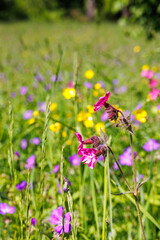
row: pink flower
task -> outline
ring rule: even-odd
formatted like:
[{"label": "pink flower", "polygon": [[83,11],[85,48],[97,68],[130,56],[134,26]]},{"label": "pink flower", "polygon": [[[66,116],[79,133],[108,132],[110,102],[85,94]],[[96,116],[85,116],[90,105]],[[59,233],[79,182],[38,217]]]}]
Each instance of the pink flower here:
[{"label": "pink flower", "polygon": [[76,132],[75,135],[78,139],[79,143],[78,152],[79,155],[80,150],[83,149],[83,144],[82,137],[80,133]]},{"label": "pink flower", "polygon": [[150,80],[149,84],[150,88],[154,88],[158,85],[158,81],[156,80]]},{"label": "pink flower", "polygon": [[143,70],[141,73],[142,78],[143,77],[146,77],[148,79],[152,79],[154,75],[154,72],[151,70]]},{"label": "pink flower", "polygon": [[95,167],[95,163],[97,162],[96,150],[93,148],[89,148],[89,149],[87,148],[83,148],[85,149],[81,149],[78,154],[81,155],[82,155],[81,161],[85,164],[88,164],[89,168],[93,169]]},{"label": "pink flower", "polygon": [[96,111],[100,109],[105,103],[108,99],[110,95],[110,91],[109,93],[108,91],[104,97],[100,97],[98,102],[95,104],[94,105],[94,111]]},{"label": "pink flower", "polygon": [[154,88],[154,90],[153,88],[151,92],[149,92],[150,99],[152,100],[156,100],[157,98],[160,94],[160,90]]}]

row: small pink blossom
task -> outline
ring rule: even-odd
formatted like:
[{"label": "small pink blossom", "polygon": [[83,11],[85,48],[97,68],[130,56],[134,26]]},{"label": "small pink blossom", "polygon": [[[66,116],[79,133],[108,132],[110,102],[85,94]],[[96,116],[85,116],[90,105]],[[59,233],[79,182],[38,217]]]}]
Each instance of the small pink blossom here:
[{"label": "small pink blossom", "polygon": [[79,152],[79,155],[82,155],[81,162],[85,163],[83,164],[88,164],[89,168],[93,169],[95,167],[95,163],[97,162],[96,150],[93,148],[88,148],[90,149],[86,148],[83,148],[85,149],[81,149]]},{"label": "small pink blossom", "polygon": [[152,79],[154,75],[154,72],[151,70],[143,70],[141,73],[142,78],[143,77],[146,77],[148,79]]},{"label": "small pink blossom", "polygon": [[150,80],[149,84],[150,88],[153,88],[157,87],[158,83],[158,81],[156,80]]},{"label": "small pink blossom", "polygon": [[79,143],[78,152],[79,155],[80,150],[83,149],[83,144],[82,137],[80,133],[76,132],[75,135],[78,139]]},{"label": "small pink blossom", "polygon": [[157,98],[160,94],[160,90],[158,89],[154,89],[156,88],[152,89],[153,90],[149,92],[150,99],[152,100],[156,100]]},{"label": "small pink blossom", "polygon": [[98,102],[95,104],[94,105],[94,111],[96,111],[100,109],[105,103],[108,99],[110,95],[110,91],[109,93],[108,91],[104,97],[100,97]]}]

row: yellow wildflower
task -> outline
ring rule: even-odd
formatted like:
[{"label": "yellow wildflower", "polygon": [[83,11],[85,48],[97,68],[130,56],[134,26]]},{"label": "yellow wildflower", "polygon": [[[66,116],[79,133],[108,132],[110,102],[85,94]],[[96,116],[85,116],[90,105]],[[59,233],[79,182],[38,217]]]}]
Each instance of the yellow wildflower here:
[{"label": "yellow wildflower", "polygon": [[138,109],[134,111],[135,119],[136,120],[140,121],[141,123],[145,123],[146,122],[147,112],[145,110],[141,109]]},{"label": "yellow wildflower", "polygon": [[37,117],[39,115],[39,111],[34,111],[33,114],[34,117]]},{"label": "yellow wildflower", "polygon": [[101,89],[101,87],[100,83],[96,83],[95,85],[94,83],[94,88],[97,90]]},{"label": "yellow wildflower", "polygon": [[70,112],[69,112],[66,114],[66,118],[70,118],[74,115]]},{"label": "yellow wildflower", "polygon": [[67,134],[65,130],[63,130],[62,133],[62,137],[66,138]]},{"label": "yellow wildflower", "polygon": [[50,106],[50,111],[55,111],[57,108],[57,103],[52,103]]},{"label": "yellow wildflower", "polygon": [[[119,120],[121,115],[122,114],[118,112],[118,117],[116,121],[114,120],[110,120],[110,122],[115,123],[119,122]],[[123,110],[116,105],[114,105],[112,106],[118,110],[123,111]]]},{"label": "yellow wildflower", "polygon": [[59,116],[58,114],[53,114],[52,116],[54,120],[58,120]]},{"label": "yellow wildflower", "polygon": [[84,123],[85,127],[89,128],[93,127],[93,119],[91,114],[90,113],[86,113],[85,116],[85,120],[83,120],[83,125]]},{"label": "yellow wildflower", "polygon": [[151,69],[152,71],[157,72],[157,67],[153,66]]},{"label": "yellow wildflower", "polygon": [[76,93],[75,89],[73,88],[66,88],[63,90],[63,94],[62,92],[63,96],[67,99],[70,99],[74,97],[75,97]]},{"label": "yellow wildflower", "polygon": [[96,97],[99,95],[98,91],[94,90],[96,91],[93,91],[93,96]]},{"label": "yellow wildflower", "polygon": [[53,132],[58,132],[61,128],[61,124],[58,122],[55,123],[51,125],[50,125],[49,129]]},{"label": "yellow wildflower", "polygon": [[85,78],[90,79],[92,79],[94,77],[94,73],[93,70],[87,70],[87,72],[86,70],[84,74]]},{"label": "yellow wildflower", "polygon": [[71,140],[67,140],[66,143],[66,145],[71,145],[72,141],[71,143]]},{"label": "yellow wildflower", "polygon": [[93,114],[94,112],[94,106],[88,105],[86,106],[88,107],[86,107],[89,113]]},{"label": "yellow wildflower", "polygon": [[77,116],[77,121],[80,122],[84,120],[85,118],[85,114],[87,114],[83,111],[80,111]]},{"label": "yellow wildflower", "polygon": [[141,47],[137,45],[137,47],[136,45],[133,49],[133,51],[136,53],[140,52],[141,48]]},{"label": "yellow wildflower", "polygon": [[149,70],[149,65],[146,64],[142,66],[142,70]]},{"label": "yellow wildflower", "polygon": [[105,124],[101,122],[100,122],[96,124],[95,127],[96,132],[100,135],[100,130],[101,128],[104,133],[105,131]]},{"label": "yellow wildflower", "polygon": [[28,120],[28,124],[31,125],[34,123],[35,123],[35,118],[30,118],[32,119]]},{"label": "yellow wildflower", "polygon": [[106,92],[105,89],[102,88],[100,89],[99,90],[100,95],[105,95]]}]

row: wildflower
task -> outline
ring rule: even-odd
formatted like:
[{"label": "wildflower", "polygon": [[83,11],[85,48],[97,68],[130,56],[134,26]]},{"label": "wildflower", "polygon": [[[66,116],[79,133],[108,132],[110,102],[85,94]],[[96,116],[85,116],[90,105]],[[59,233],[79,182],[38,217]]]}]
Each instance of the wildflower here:
[{"label": "wildflower", "polygon": [[[131,151],[131,148],[129,147],[125,149],[123,154],[119,156],[119,163],[122,165],[132,166],[133,162]],[[136,155],[136,152],[134,152],[134,155]]]},{"label": "wildflower", "polygon": [[149,92],[150,99],[152,100],[156,100],[157,98],[160,94],[160,90],[153,88],[155,89],[151,89],[153,90]]},{"label": "wildflower", "polygon": [[101,116],[101,121],[103,122],[107,120],[109,115],[107,112],[104,112]]},{"label": "wildflower", "polygon": [[54,82],[56,81],[56,75],[52,75],[51,77],[51,81]]},{"label": "wildflower", "polygon": [[90,82],[85,82],[84,85],[87,89],[91,89],[93,86],[94,85]]},{"label": "wildflower", "polygon": [[100,130],[101,128],[104,133],[105,131],[105,124],[100,122],[96,124],[95,127],[96,132],[100,135]]},{"label": "wildflower", "polygon": [[100,94],[99,93],[98,91],[93,91],[93,96],[96,97]]},{"label": "wildflower", "polygon": [[160,79],[160,72],[157,72],[155,75],[156,80],[157,79]]},{"label": "wildflower", "polygon": [[95,85],[94,83],[94,87],[97,91],[98,90],[101,88],[101,84],[100,83],[96,83]]},{"label": "wildflower", "polygon": [[59,165],[57,163],[54,167],[53,171],[55,172],[53,173],[58,173],[59,169]]},{"label": "wildflower", "polygon": [[8,214],[6,213],[13,214],[15,211],[15,207],[13,206],[8,206],[8,204],[6,203],[0,203],[0,214],[3,215]]},{"label": "wildflower", "polygon": [[95,104],[94,105],[94,111],[96,111],[100,109],[104,104],[105,106],[105,104],[108,99],[110,95],[110,91],[109,93],[108,91],[104,97],[100,97],[98,102]]},{"label": "wildflower", "polygon": [[116,172],[118,169],[119,169],[117,163],[115,162],[114,161],[113,168]]},{"label": "wildflower", "polygon": [[78,139],[79,143],[78,152],[79,155],[79,151],[82,149],[83,149],[83,144],[82,137],[80,133],[76,132],[75,135]]},{"label": "wildflower", "polygon": [[45,112],[46,110],[46,103],[44,102],[40,102],[39,104],[39,108],[41,112]]},{"label": "wildflower", "polygon": [[35,123],[35,118],[32,118],[28,120],[28,124],[31,125],[34,123]]},{"label": "wildflower", "polygon": [[137,47],[136,45],[133,49],[133,51],[136,53],[140,52],[141,48],[141,47],[137,45]]},{"label": "wildflower", "polygon": [[156,150],[160,148],[160,144],[158,143],[159,142],[154,139],[151,139],[143,145],[143,149],[147,152],[150,152]]},{"label": "wildflower", "polygon": [[114,91],[115,94],[120,94],[124,93],[128,90],[126,86],[122,86],[115,88]]},{"label": "wildflower", "polygon": [[149,70],[149,65],[146,64],[142,66],[142,70]]},{"label": "wildflower", "polygon": [[88,128],[93,127],[93,119],[91,114],[90,113],[86,113],[85,116],[85,120],[84,118],[83,123],[85,126],[86,127]]},{"label": "wildflower", "polygon": [[138,109],[134,111],[135,119],[136,120],[137,120],[142,123],[145,123],[146,122],[147,112],[145,110],[141,109]]},{"label": "wildflower", "polygon": [[32,218],[31,221],[31,225],[35,226],[37,223],[37,219],[36,218]]},{"label": "wildflower", "polygon": [[89,113],[92,114],[94,113],[94,107],[90,105],[86,105],[88,106],[86,107]]},{"label": "wildflower", "polygon": [[55,123],[51,125],[50,125],[49,129],[53,132],[58,132],[61,128],[61,124],[58,122]]},{"label": "wildflower", "polygon": [[62,133],[62,137],[65,138],[67,137],[67,132],[63,130]]},{"label": "wildflower", "polygon": [[143,77],[146,77],[148,79],[152,79],[154,75],[154,72],[151,70],[143,70],[141,73],[142,78]]},{"label": "wildflower", "polygon": [[39,115],[39,111],[34,111],[33,114],[34,117],[37,117]]},{"label": "wildflower", "polygon": [[35,138],[30,139],[30,143],[35,145],[39,145],[41,141],[38,137],[33,137]]},{"label": "wildflower", "polygon": [[68,212],[65,214],[64,215],[64,227],[63,224],[63,210],[64,210],[62,206],[61,206],[56,209],[52,211],[50,218],[50,222],[55,225],[57,225],[54,229],[55,231],[61,235],[63,234],[63,228],[65,233],[69,233],[71,229],[71,225],[70,223],[71,219],[71,215],[70,212]]},{"label": "wildflower", "polygon": [[85,118],[85,114],[87,114],[83,111],[80,111],[77,116],[77,121],[80,122],[84,120]]},{"label": "wildflower", "polygon": [[28,144],[26,139],[22,139],[21,142],[21,147],[22,149],[26,149]]},{"label": "wildflower", "polygon": [[20,155],[18,151],[15,151],[14,155],[15,153],[15,157],[16,155],[19,159]]},{"label": "wildflower", "polygon": [[37,73],[35,77],[36,80],[40,82],[42,82],[44,80],[44,76],[41,74]]},{"label": "wildflower", "polygon": [[143,105],[144,104],[140,103],[135,107],[135,110],[141,109]]},{"label": "wildflower", "polygon": [[74,84],[71,80],[69,83],[68,81],[67,87],[69,88],[73,88],[74,86]]},{"label": "wildflower", "polygon": [[50,106],[50,111],[55,111],[57,108],[57,103],[52,103]]},{"label": "wildflower", "polygon": [[51,89],[51,84],[46,84],[45,87],[46,92],[47,91]]},{"label": "wildflower", "polygon": [[113,79],[112,82],[113,85],[118,85],[119,84],[119,80],[117,79]]},{"label": "wildflower", "polygon": [[31,118],[33,114],[32,110],[27,110],[23,115],[23,119],[26,120],[27,120]]},{"label": "wildflower", "polygon": [[82,155],[81,160],[84,164],[88,164],[89,168],[93,169],[95,167],[95,163],[97,162],[96,150],[93,148],[88,148],[90,149],[86,148],[83,148],[85,149],[81,149],[78,154]]},{"label": "wildflower", "polygon": [[75,97],[76,93],[75,89],[73,88],[66,88],[63,90],[63,94],[62,92],[63,96],[67,99],[70,99],[74,97]]},{"label": "wildflower", "polygon": [[27,92],[28,91],[28,87],[26,86],[22,86],[20,89],[20,93],[21,95],[25,95]]},{"label": "wildflower", "polygon": [[150,88],[154,88],[158,86],[158,81],[156,80],[150,80],[149,84]]},{"label": "wildflower", "polygon": [[79,158],[77,154],[73,154],[73,155],[69,157],[69,159],[70,163],[74,166],[79,166],[80,164],[81,159]]},{"label": "wildflower", "polygon": [[71,143],[71,140],[68,140],[66,141],[66,145],[69,145],[67,146],[71,145],[72,141]]},{"label": "wildflower", "polygon": [[87,70],[87,72],[86,70],[84,74],[85,78],[90,79],[92,79],[94,77],[94,73],[93,70]]},{"label": "wildflower", "polygon": [[21,183],[16,185],[16,189],[20,191],[24,190],[27,186],[27,182],[26,181],[22,181]]},{"label": "wildflower", "polygon": [[10,95],[11,98],[15,98],[16,97],[16,93],[14,92],[13,91]]},{"label": "wildflower", "polygon": [[32,95],[28,95],[27,98],[28,102],[32,102],[34,97]]},{"label": "wildflower", "polygon": [[28,169],[29,167],[30,170],[34,168],[36,157],[35,159],[35,155],[31,155],[27,160],[27,165],[26,163],[25,168]]}]

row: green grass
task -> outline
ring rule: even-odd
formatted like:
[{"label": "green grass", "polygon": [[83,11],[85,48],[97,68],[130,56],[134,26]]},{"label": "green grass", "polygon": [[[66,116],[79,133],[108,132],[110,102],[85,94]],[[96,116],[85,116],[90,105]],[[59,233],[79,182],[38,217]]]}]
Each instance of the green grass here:
[{"label": "green grass", "polygon": [[[66,212],[70,211],[72,215],[72,231],[61,238],[66,239],[93,239],[97,240],[110,238],[118,240],[132,239],[136,240],[141,239],[137,214],[133,199],[130,195],[124,196],[109,195],[110,191],[116,193],[128,191],[119,171],[113,170],[114,159],[111,155],[105,167],[110,167],[110,178],[108,169],[104,168],[104,162],[98,162],[93,171],[81,162],[79,167],[71,165],[68,158],[77,152],[78,142],[75,136],[75,131],[81,132],[84,140],[97,134],[94,126],[101,121],[102,110],[93,114],[94,125],[90,128],[86,128],[83,123],[77,121],[77,114],[82,110],[87,112],[86,106],[94,104],[102,94],[98,90],[98,96],[93,96],[94,89],[89,90],[84,87],[84,82],[89,81],[94,84],[100,81],[105,83],[105,92],[110,91],[111,95],[109,102],[133,113],[137,104],[141,102],[147,113],[147,121],[134,128],[135,135],[133,137],[134,149],[138,154],[136,158],[136,175],[143,174],[145,179],[151,176],[148,182],[140,189],[139,200],[145,227],[147,239],[159,239],[160,221],[159,209],[160,203],[159,193],[160,180],[159,171],[160,167],[159,158],[159,150],[153,153],[146,153],[142,147],[151,137],[159,141],[159,122],[160,114],[156,111],[159,100],[147,102],[147,95],[150,90],[148,81],[140,76],[143,64],[148,64],[151,68],[155,66],[160,73],[160,34],[151,41],[146,41],[144,31],[138,26],[121,26],[117,24],[105,23],[100,24],[92,23],[81,23],[69,20],[52,23],[34,22],[26,22],[7,24],[0,23],[0,117],[1,121],[0,136],[0,202],[5,202],[11,206],[15,206],[16,210],[15,214],[0,215],[0,239],[52,239],[52,231],[54,227],[49,221],[50,216],[52,211],[63,204]],[[129,144],[129,137],[126,130],[118,128],[106,121],[105,130],[107,135],[111,140],[111,146],[117,158]],[[56,102],[58,106],[55,112],[41,112],[33,124],[29,125],[27,120],[22,119],[24,112],[29,109],[35,111],[39,109],[39,102]],[[76,97],[68,100],[63,97],[62,92],[70,81],[74,82],[77,93]],[[59,194],[57,186],[59,182],[62,189],[64,176],[72,183],[68,193]],[[36,166],[29,172],[25,169],[26,159],[33,154],[36,156]],[[114,94],[113,79],[119,79],[119,86],[125,85],[127,89],[126,93]],[[20,86],[28,86],[28,93],[34,96],[33,102],[28,102],[26,97],[19,94]],[[133,180],[132,168],[128,166],[121,166],[128,181],[133,186]],[[34,185],[32,189],[27,188],[21,192],[16,189],[16,185],[24,180]],[[61,129],[54,133],[47,128],[55,122],[61,122]],[[84,72],[88,69],[92,69],[96,76],[91,80],[85,79]],[[51,83],[50,77],[54,74],[62,76],[62,82]],[[29,140],[34,137],[41,138],[41,144],[37,146],[30,144]],[[28,146],[26,150],[22,150],[20,146],[22,138],[28,139]],[[44,82],[38,82],[34,79],[37,72],[44,76]],[[62,169],[56,174],[51,172],[57,163]],[[31,226],[31,217],[37,218],[38,222],[35,227]],[[133,49],[138,44],[142,50],[138,53],[134,53]],[[106,213],[104,207],[104,190],[107,194],[106,199]],[[107,174],[107,181],[104,189],[104,170]],[[16,158],[14,151],[19,151],[21,158]],[[51,84],[51,90],[45,90],[46,84]],[[10,97],[11,92],[17,93],[15,98]],[[105,214],[109,223],[104,226]],[[105,226],[105,236],[101,236]],[[37,88],[32,87],[37,82]],[[62,132],[67,132],[64,138]],[[52,75],[46,74],[48,70]]]}]

